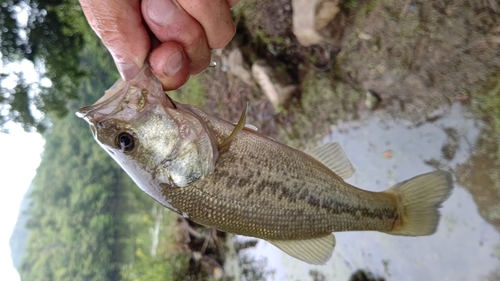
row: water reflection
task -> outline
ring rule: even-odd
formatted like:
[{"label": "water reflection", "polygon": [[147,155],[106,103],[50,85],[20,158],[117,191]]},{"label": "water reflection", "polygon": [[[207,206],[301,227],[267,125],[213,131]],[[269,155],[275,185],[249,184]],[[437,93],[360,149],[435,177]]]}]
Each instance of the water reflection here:
[{"label": "water reflection", "polygon": [[[437,168],[453,171],[458,180],[452,195],[444,204],[442,211],[442,218],[437,232],[433,236],[419,237],[409,237],[395,236],[374,232],[352,232],[336,233],[337,245],[331,260],[325,266],[311,266],[288,256],[264,241],[260,241],[255,249],[251,250],[253,254],[267,256],[270,267],[276,270],[272,280],[313,280],[312,272],[325,276],[326,280],[348,280],[350,275],[359,269],[367,269],[375,274],[388,280],[497,280],[500,275],[500,233],[490,222],[498,222],[500,218],[498,208],[498,194],[481,175],[482,169],[473,169],[474,165],[492,165],[487,158],[478,158],[474,144],[480,133],[483,124],[471,118],[460,105],[456,104],[440,113],[440,118],[424,124],[410,125],[374,117],[354,123],[342,124],[332,127],[332,133],[321,142],[337,141],[342,145],[357,170],[354,176],[347,181],[362,188],[377,191],[384,190],[396,183]],[[478,208],[483,211],[482,201],[487,205],[487,211],[478,212]],[[475,199],[462,185],[470,185],[469,189],[474,195]]]}]

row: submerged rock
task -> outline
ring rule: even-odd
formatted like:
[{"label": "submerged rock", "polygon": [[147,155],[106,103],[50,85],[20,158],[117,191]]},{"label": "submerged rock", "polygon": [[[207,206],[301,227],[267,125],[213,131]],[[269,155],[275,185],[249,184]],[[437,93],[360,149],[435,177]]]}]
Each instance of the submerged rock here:
[{"label": "submerged rock", "polygon": [[359,269],[353,273],[349,279],[349,281],[385,281],[385,279],[381,277],[376,276],[372,273],[368,271],[361,269]]}]

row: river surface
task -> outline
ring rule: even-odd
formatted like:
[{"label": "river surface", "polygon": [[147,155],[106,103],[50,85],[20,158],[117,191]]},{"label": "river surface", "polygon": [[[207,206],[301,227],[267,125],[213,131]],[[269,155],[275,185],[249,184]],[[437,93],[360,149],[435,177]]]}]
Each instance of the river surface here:
[{"label": "river surface", "polygon": [[[255,248],[243,251],[258,258],[267,258],[268,269],[274,270],[274,274],[268,276],[267,280],[348,280],[350,275],[358,269],[366,270],[386,280],[410,281],[425,280],[500,280],[500,233],[498,228],[486,221],[480,214],[473,197],[469,191],[455,182],[455,187],[451,196],[443,205],[441,212],[442,216],[436,233],[430,236],[420,237],[394,236],[376,232],[349,232],[335,233],[337,244],[331,260],[324,266],[313,266],[290,257],[262,239]],[[416,125],[403,121],[384,120],[380,117],[372,117],[359,121],[339,124],[332,127],[330,135],[324,138],[321,142],[339,142],[356,168],[356,173],[346,181],[365,190],[382,191],[399,182],[423,173],[434,171],[436,167],[453,172],[456,180],[458,167],[467,162],[476,148],[475,143],[485,124],[476,120],[457,103],[453,106],[436,113],[437,118],[431,122]],[[476,189],[492,189],[492,186],[475,186]]]}]

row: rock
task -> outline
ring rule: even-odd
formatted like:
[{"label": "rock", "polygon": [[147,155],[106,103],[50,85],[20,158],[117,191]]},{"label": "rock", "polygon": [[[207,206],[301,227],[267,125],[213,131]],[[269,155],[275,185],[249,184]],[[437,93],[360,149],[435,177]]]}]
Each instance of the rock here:
[{"label": "rock", "polygon": [[236,47],[231,50],[228,55],[222,58],[224,64],[231,73],[242,80],[246,84],[252,87],[256,86],[255,85],[252,76],[250,67],[245,61],[243,57],[242,53],[240,49]]},{"label": "rock", "polygon": [[372,38],[372,36],[371,35],[364,32],[360,32],[358,35],[358,38],[362,40],[371,40]]},{"label": "rock", "polygon": [[312,45],[321,43],[323,41],[323,37],[316,31],[315,22],[316,4],[320,1],[316,0],[292,0],[293,18],[292,16],[293,24],[293,33],[297,38],[301,45],[308,47]]},{"label": "rock", "polygon": [[334,1],[324,1],[320,3],[318,3],[316,11],[315,27],[317,31],[327,26],[335,17],[340,11],[338,0]]},{"label": "rock", "polygon": [[262,61],[256,61],[252,66],[252,73],[253,77],[273,106],[276,109],[283,105],[290,99],[292,95],[297,89],[297,85],[291,83],[291,79],[286,72],[277,72],[275,69],[277,68],[271,68],[266,62]]},{"label": "rock", "polygon": [[300,44],[306,47],[322,43],[326,40],[319,32],[321,29],[326,27],[336,16],[340,11],[339,4],[339,0],[292,0],[293,16],[293,32]]},{"label": "rock", "polygon": [[372,110],[376,109],[378,106],[381,100],[380,96],[375,92],[373,90],[369,90],[366,92],[366,96],[365,103],[366,107]]}]

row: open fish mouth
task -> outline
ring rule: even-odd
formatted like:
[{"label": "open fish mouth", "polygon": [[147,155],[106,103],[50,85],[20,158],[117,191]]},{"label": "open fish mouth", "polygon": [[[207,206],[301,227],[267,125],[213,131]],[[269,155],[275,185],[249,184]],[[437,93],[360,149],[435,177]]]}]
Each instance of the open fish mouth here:
[{"label": "open fish mouth", "polygon": [[113,113],[117,110],[126,97],[127,91],[127,84],[130,84],[120,79],[109,89],[105,92],[104,96],[100,98],[97,102],[92,105],[81,107],[76,113],[77,116],[86,120],[87,122],[92,123],[95,119],[100,119]]},{"label": "open fish mouth", "polygon": [[162,89],[162,85],[151,72],[149,65],[145,64],[137,76],[129,81],[125,81],[120,78],[110,89],[106,91],[104,95],[92,105],[83,107],[76,112],[77,116],[84,119],[90,124],[94,124],[98,121],[102,121],[109,117],[116,115],[120,111],[127,111],[131,110],[136,112],[141,110],[147,104],[161,103],[164,107],[171,108],[175,108],[175,106]]}]

